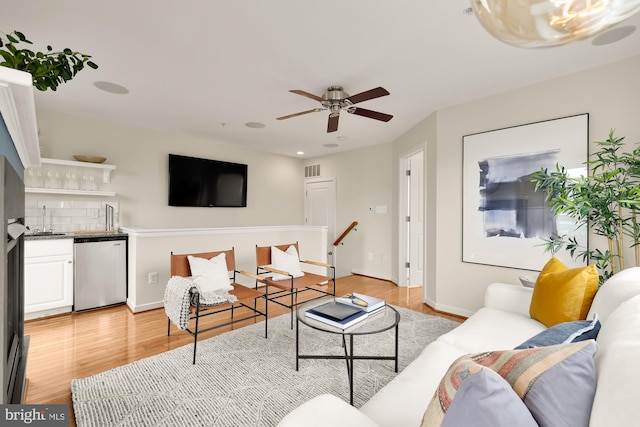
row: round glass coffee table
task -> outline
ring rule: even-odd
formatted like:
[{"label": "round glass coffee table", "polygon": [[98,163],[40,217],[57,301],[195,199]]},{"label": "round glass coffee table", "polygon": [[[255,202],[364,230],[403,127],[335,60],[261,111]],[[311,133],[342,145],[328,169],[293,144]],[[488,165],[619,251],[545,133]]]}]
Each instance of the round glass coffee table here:
[{"label": "round glass coffee table", "polygon": [[[353,366],[354,360],[393,360],[395,364],[395,372],[398,373],[398,327],[400,320],[400,313],[393,307],[387,304],[381,309],[368,315],[367,318],[345,329],[333,326],[305,315],[307,311],[334,300],[333,297],[315,299],[301,305],[297,308],[296,325],[296,371],[299,371],[299,359],[341,359],[346,361],[350,392],[350,404],[353,405]],[[300,324],[323,332],[341,335],[345,355],[318,355],[300,354]],[[394,341],[394,355],[388,356],[354,355],[354,336],[377,334],[395,328]],[[349,341],[347,346],[347,336]]]}]

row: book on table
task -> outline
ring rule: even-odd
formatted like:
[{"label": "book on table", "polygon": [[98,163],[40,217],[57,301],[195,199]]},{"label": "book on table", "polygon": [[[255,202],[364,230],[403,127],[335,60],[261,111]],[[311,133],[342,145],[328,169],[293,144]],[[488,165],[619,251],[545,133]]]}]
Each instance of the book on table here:
[{"label": "book on table", "polygon": [[306,311],[305,314],[309,318],[323,322],[327,324],[338,328],[345,329],[367,318],[368,313],[356,306],[350,306],[332,301]]},{"label": "book on table", "polygon": [[368,313],[376,312],[384,308],[386,304],[385,300],[371,296],[363,294],[357,293],[352,293],[344,296],[335,298],[336,301],[345,305],[350,306],[355,306]]}]

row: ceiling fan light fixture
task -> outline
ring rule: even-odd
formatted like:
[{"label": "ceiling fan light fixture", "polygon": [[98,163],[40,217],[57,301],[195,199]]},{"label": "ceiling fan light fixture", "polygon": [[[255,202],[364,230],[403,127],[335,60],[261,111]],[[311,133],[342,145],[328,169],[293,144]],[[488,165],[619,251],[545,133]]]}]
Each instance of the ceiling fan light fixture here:
[{"label": "ceiling fan light fixture", "polygon": [[484,28],[497,39],[516,47],[531,48],[559,46],[574,41],[582,40],[600,33],[640,11],[640,0],[522,0],[518,1],[506,0],[471,0],[471,4],[478,19]]},{"label": "ceiling fan light fixture", "polygon": [[382,121],[387,122],[394,116],[387,114],[361,108],[352,107],[355,104],[391,94],[381,86],[352,96],[345,92],[341,86],[330,86],[327,90],[321,97],[302,90],[290,90],[290,92],[299,95],[312,99],[321,103],[322,108],[318,108],[299,112],[275,118],[278,120],[283,120],[299,116],[318,111],[329,110],[329,115],[327,125],[327,133],[336,132],[338,129],[339,115],[341,110],[345,110],[349,113]]},{"label": "ceiling fan light fixture", "polygon": [[345,92],[341,86],[335,86],[330,86],[327,90],[322,96],[322,98],[328,101],[340,101],[350,96]]}]

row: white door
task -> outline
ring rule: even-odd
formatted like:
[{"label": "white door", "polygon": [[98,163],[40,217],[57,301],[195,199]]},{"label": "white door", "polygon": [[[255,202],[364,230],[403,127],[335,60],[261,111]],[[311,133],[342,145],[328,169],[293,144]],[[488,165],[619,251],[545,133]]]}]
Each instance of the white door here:
[{"label": "white door", "polygon": [[323,226],[327,226],[328,230],[327,237],[327,247],[328,251],[327,258],[328,263],[335,265],[333,244],[335,237],[336,188],[335,182],[335,178],[315,178],[305,180],[305,225]]},{"label": "white door", "polygon": [[424,281],[425,247],[424,234],[425,218],[424,203],[425,199],[424,176],[424,154],[421,149],[407,154],[400,159],[399,169],[400,173],[399,228],[399,286],[422,286]]},{"label": "white door", "polygon": [[419,286],[423,285],[425,255],[424,250],[425,245],[424,238],[424,199],[425,195],[424,186],[423,161],[423,153],[421,152],[416,154],[409,159],[409,168],[410,172],[409,179],[409,212],[408,231],[409,252],[408,257],[410,266],[409,271],[408,286]]}]

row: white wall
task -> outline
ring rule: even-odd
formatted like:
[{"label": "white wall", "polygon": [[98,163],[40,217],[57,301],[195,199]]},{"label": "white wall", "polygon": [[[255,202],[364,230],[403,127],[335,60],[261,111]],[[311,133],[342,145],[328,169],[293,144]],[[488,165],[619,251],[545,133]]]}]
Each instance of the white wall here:
[{"label": "white wall", "polygon": [[[440,310],[467,315],[481,307],[486,286],[492,282],[518,283],[519,275],[536,275],[530,271],[473,264],[462,262],[462,136],[469,134],[583,113],[590,113],[590,141],[606,139],[610,128],[615,128],[617,136],[625,136],[631,147],[640,141],[640,86],[637,79],[640,74],[640,56],[630,59],[437,111],[390,144],[308,160],[307,165],[321,163],[322,176],[336,176],[338,189],[338,230],[354,220],[362,221],[358,231],[345,242],[345,247],[340,248],[338,264],[347,258],[355,271],[374,276],[395,279],[398,274],[397,252],[398,242],[398,168],[402,154],[418,147],[425,147],[426,229],[426,265],[425,301]],[[387,215],[371,216],[366,213],[367,204],[387,203],[394,208]],[[362,258],[369,252],[384,254],[384,261],[377,259],[371,263]]]},{"label": "white wall", "polygon": [[[482,305],[484,292],[490,282],[499,281],[518,284],[518,276],[532,273],[519,270],[466,263],[461,262],[462,244],[462,137],[468,134],[589,112],[589,141],[606,139],[610,128],[615,128],[617,136],[625,136],[630,148],[634,148],[640,140],[640,101],[640,85],[637,80],[640,75],[640,56],[623,61],[460,105],[438,111],[435,120],[427,120],[419,126],[427,138],[434,130],[437,138],[427,142],[436,146],[436,161],[426,166],[432,169],[426,179],[436,179],[436,192],[428,195],[428,204],[435,207],[436,214],[427,219],[435,229],[436,250],[428,253],[427,264],[435,268],[435,296],[430,283],[428,290],[438,309],[465,314],[474,311]],[[417,137],[415,131],[404,136],[396,143],[407,143],[404,139]]]},{"label": "white wall", "polygon": [[[462,177],[462,139],[464,135],[582,113],[590,113],[590,140],[605,139],[611,127],[633,144],[640,141],[640,85],[637,80],[640,70],[640,56],[623,61],[437,111],[392,143],[304,161],[247,150],[220,142],[120,126],[43,111],[37,112],[45,157],[70,158],[72,154],[102,155],[118,166],[113,181],[122,212],[120,224],[138,227],[163,228],[303,224],[303,165],[321,164],[322,177],[336,177],[338,205],[336,229],[338,234],[354,220],[360,221],[358,231],[352,233],[337,250],[338,276],[354,271],[382,278],[397,279],[398,211],[398,167],[400,154],[426,143],[425,186],[427,190],[426,227],[426,299],[438,309],[463,314],[470,314],[482,305],[484,291],[490,282],[499,281],[517,284],[521,270],[462,263],[461,207]],[[237,210],[221,210],[173,208],[166,207],[166,153],[179,151],[183,154],[249,163],[249,208]],[[387,214],[369,214],[368,206],[389,207]],[[368,260],[368,253],[373,253],[373,261]]]},{"label": "white wall", "polygon": [[[385,144],[312,159],[305,162],[306,166],[319,164],[322,177],[336,177],[337,198],[336,235],[338,236],[354,221],[358,221],[357,231],[352,231],[335,250],[335,261],[338,277],[356,273],[389,280],[398,280],[393,274],[394,257],[394,246],[392,241],[393,213],[396,201],[393,197],[394,179],[392,165],[392,144]],[[387,213],[369,213],[369,207],[387,206]]]},{"label": "white wall", "polygon": [[[121,226],[159,228],[302,224],[303,218],[303,181],[304,171],[301,160],[242,148],[231,144],[189,136],[124,126],[45,110],[38,110],[37,115],[43,157],[72,160],[74,153],[107,157],[107,163],[116,165],[108,191],[117,191],[116,199],[120,204],[119,222]],[[168,206],[168,153],[248,164],[248,200],[246,208],[189,208]]]},{"label": "white wall", "polygon": [[[119,225],[133,230],[148,229],[187,229],[200,228],[210,230],[179,238],[175,234],[155,235],[141,240],[133,235],[130,241],[129,270],[129,305],[135,311],[160,307],[169,271],[170,251],[185,252],[224,250],[234,246],[243,259],[238,261],[238,267],[254,269],[255,244],[282,244],[306,239],[305,245],[301,244],[301,252],[309,251],[317,261],[326,261],[325,240],[309,240],[306,234],[298,228],[303,222],[303,190],[304,170],[302,160],[242,148],[231,144],[188,136],[130,127],[40,109],[37,113],[43,157],[72,160],[74,154],[93,155],[107,157],[107,163],[116,165],[111,184],[101,189],[118,193],[113,199],[119,206],[118,219]],[[246,208],[181,208],[168,206],[168,157],[170,153],[248,164],[248,199]],[[263,232],[260,236],[235,229],[234,234],[210,232],[211,228],[250,226],[266,228],[277,226],[288,227],[286,233]],[[27,204],[59,206],[69,199],[69,195],[27,194]],[[104,197],[74,196],[75,203],[104,201]],[[159,281],[157,285],[148,285],[148,272],[157,272]],[[321,259],[313,252],[318,248],[323,250]]]},{"label": "white wall", "polygon": [[[327,227],[295,226],[272,226],[270,227],[231,227],[200,229],[179,229],[175,230],[163,229],[158,230],[127,228],[123,230],[129,234],[129,269],[128,273],[129,289],[127,303],[134,312],[162,307],[162,302],[165,286],[170,277],[170,256],[172,252],[177,254],[207,252],[235,248],[236,269],[256,273],[255,247],[298,242],[301,259],[326,262]],[[312,266],[305,266],[304,271],[327,274],[326,269]],[[148,275],[152,272],[157,273],[158,281],[154,284],[148,284]],[[237,276],[238,283],[253,284],[253,280],[243,276]]]},{"label": "white wall", "polygon": [[[400,159],[408,152],[418,149],[422,149],[424,153],[424,187],[426,192],[425,203],[425,254],[426,258],[425,267],[425,276],[423,284],[426,297],[425,301],[432,306],[436,306],[436,252],[438,248],[438,242],[436,238],[436,231],[438,222],[436,204],[431,202],[437,193],[438,175],[443,170],[438,168],[437,158],[437,113],[434,113],[393,143],[393,157],[396,163],[391,165],[394,170],[393,175],[396,180],[394,186],[399,191],[399,179],[401,172],[398,168],[400,164]],[[396,204],[400,196],[397,191],[393,196],[396,200],[394,213],[393,242],[399,242],[399,212]],[[394,244],[394,259],[398,259],[398,245]],[[398,275],[398,263],[394,263],[393,268],[394,274]]]}]

